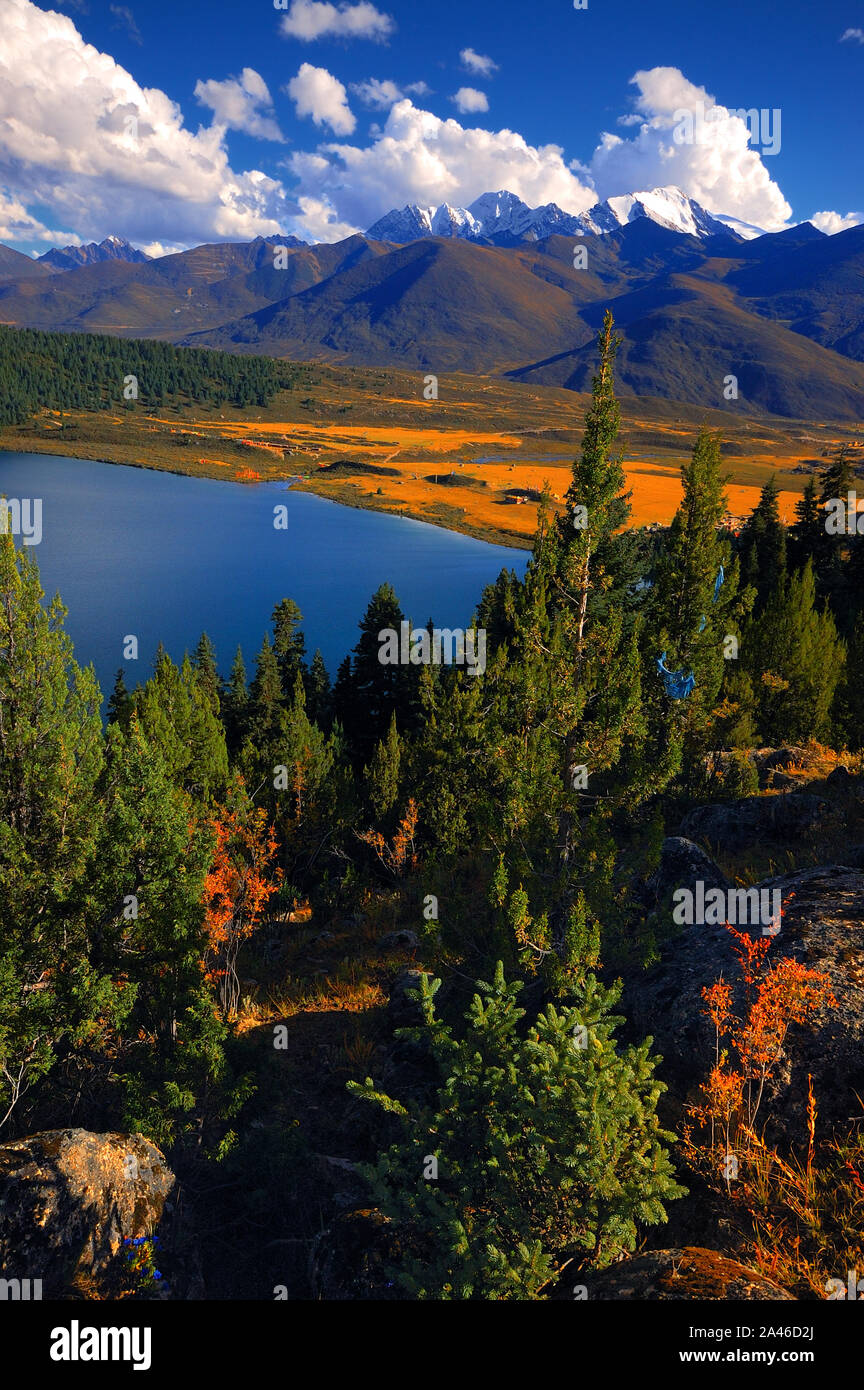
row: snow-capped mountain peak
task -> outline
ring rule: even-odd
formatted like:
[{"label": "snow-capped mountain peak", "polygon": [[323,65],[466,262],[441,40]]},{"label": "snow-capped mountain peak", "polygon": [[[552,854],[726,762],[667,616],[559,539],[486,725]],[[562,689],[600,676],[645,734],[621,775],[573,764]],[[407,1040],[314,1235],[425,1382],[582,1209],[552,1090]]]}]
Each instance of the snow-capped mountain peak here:
[{"label": "snow-capped mountain peak", "polygon": [[424,237],[441,236],[505,244],[526,240],[537,240],[552,234],[607,234],[644,217],[670,230],[697,237],[741,234],[733,219],[723,220],[709,213],[679,188],[666,187],[608,198],[581,215],[566,213],[554,202],[533,209],[518,196],[507,190],[484,193],[465,208],[443,204],[437,207],[411,205],[389,212],[368,229],[368,236],[402,244]]},{"label": "snow-capped mountain peak", "polygon": [[444,203],[431,211],[431,234],[438,236],[463,237],[472,237],[476,232],[478,224],[471,211]]},{"label": "snow-capped mountain peak", "polygon": [[596,205],[581,217],[587,230],[602,234],[626,225],[643,217],[674,231],[698,237],[715,234],[728,233],[728,228],[677,187],[670,186],[611,197]]},{"label": "snow-capped mountain peak", "polygon": [[136,248],[125,238],[109,235],[98,244],[92,243],[85,245],[53,248],[37,259],[52,265],[57,269],[74,269],[109,260],[120,260],[132,263],[145,263],[151,258]]}]

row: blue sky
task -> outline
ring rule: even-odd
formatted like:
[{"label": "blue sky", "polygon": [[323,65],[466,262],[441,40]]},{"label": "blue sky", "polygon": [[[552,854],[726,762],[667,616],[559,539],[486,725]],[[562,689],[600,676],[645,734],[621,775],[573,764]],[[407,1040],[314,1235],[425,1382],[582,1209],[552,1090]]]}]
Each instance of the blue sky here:
[{"label": "blue sky", "polygon": [[[532,5],[436,0],[433,5],[382,0],[288,0],[278,9],[271,0],[65,0],[54,5],[0,0],[0,240],[32,253],[54,244],[120,234],[155,253],[208,240],[242,240],[283,229],[311,239],[338,239],[404,202],[464,204],[491,188],[509,187],[532,205],[552,201],[576,213],[602,197],[674,183],[709,209],[772,229],[812,216],[828,232],[864,217],[860,109],[864,78],[864,6],[832,0],[697,5],[690,0],[592,0],[580,11],[568,0],[538,0]],[[740,114],[764,111],[755,143]],[[695,117],[695,135],[682,135],[682,111]]]}]

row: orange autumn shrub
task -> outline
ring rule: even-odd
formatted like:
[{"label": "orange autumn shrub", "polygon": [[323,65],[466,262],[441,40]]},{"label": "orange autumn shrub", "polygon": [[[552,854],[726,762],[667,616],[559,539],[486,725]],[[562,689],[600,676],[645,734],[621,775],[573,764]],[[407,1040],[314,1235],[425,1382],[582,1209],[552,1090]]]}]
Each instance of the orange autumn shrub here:
[{"label": "orange autumn shrub", "polygon": [[216,985],[221,1008],[226,1017],[236,1015],[239,1002],[239,980],[236,966],[241,943],[250,936],[259,923],[266,904],[281,882],[281,869],[272,865],[277,849],[275,831],[267,823],[266,810],[250,809],[243,817],[236,810],[223,810],[212,822],[216,840],[213,863],[205,881],[204,898],[206,939],[205,976]]},{"label": "orange autumn shrub", "polygon": [[414,839],[418,818],[418,810],[414,799],[410,798],[405,812],[390,843],[378,830],[356,832],[359,839],[371,847],[384,868],[395,877],[400,878],[407,868],[413,868],[417,860]]},{"label": "orange autumn shrub", "polygon": [[715,1061],[708,1078],[701,1088],[704,1099],[700,1105],[690,1107],[690,1115],[699,1128],[708,1132],[708,1150],[715,1150],[722,1136],[724,1155],[730,1155],[735,1142],[743,1138],[746,1152],[748,1135],[752,1136],[765,1091],[783,1057],[786,1036],[791,1023],[802,1024],[822,1006],[834,1003],[827,976],[786,957],[771,965],[768,959],[772,936],[752,937],[728,925],[744,988],[744,1006],[740,1015],[734,1011],[732,986],[722,978],[702,990],[706,1013],[715,1028]]}]

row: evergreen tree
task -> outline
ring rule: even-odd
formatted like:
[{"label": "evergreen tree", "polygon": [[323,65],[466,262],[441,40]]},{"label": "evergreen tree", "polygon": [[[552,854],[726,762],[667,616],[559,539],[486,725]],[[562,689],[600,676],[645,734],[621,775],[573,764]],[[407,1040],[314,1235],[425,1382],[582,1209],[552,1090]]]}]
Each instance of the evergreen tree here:
[{"label": "evergreen tree", "polygon": [[[738,563],[730,559],[730,545],[720,526],[727,505],[718,439],[707,431],[700,432],[690,460],[682,465],[683,496],[657,563],[651,601],[651,624],[655,658],[665,652],[667,669],[693,674],[695,684],[690,696],[679,700],[663,695],[668,720],[681,744],[685,774],[699,778],[703,756],[714,740],[712,729],[726,669],[726,638],[739,639],[741,621],[753,601],[752,591],[738,592]],[[655,698],[663,685],[655,675],[652,688]],[[739,702],[747,687],[738,686]]]},{"label": "evergreen tree", "polygon": [[[609,310],[598,338],[599,368],[593,380],[591,405],[586,415],[580,455],[575,462],[564,513],[548,532],[541,517],[529,587],[533,588],[534,621],[542,629],[546,621],[539,610],[551,607],[552,627],[547,666],[550,707],[546,718],[559,743],[556,845],[558,886],[551,908],[552,944],[563,959],[579,889],[574,873],[585,803],[580,797],[580,778],[587,767],[601,795],[611,781],[625,748],[634,763],[645,740],[638,631],[620,606],[609,607],[603,601],[613,582],[604,559],[615,531],[626,523],[630,510],[622,459],[613,453],[621,417],[614,387],[614,363],[619,342]],[[537,630],[530,640],[535,649],[545,644]],[[645,795],[644,769],[639,770],[640,792]]]},{"label": "evergreen tree", "polygon": [[157,744],[176,785],[184,787],[196,800],[207,803],[223,795],[228,780],[228,756],[222,724],[212,705],[210,696],[187,655],[179,669],[161,648],[153,677],[136,691],[133,704],[148,742]]},{"label": "evergreen tree", "polygon": [[223,699],[223,714],[228,748],[232,754],[239,750],[247,734],[250,708],[250,702],[246,671],[241,648],[238,646]]},{"label": "evergreen tree", "polygon": [[[847,561],[850,553],[852,540],[845,528],[836,533],[828,532],[827,518],[823,512],[823,529],[821,541],[821,557],[817,557],[820,596],[827,596],[837,613],[845,612],[849,601]],[[856,475],[847,445],[841,445],[834,451],[829,463],[820,476],[821,485],[820,500],[824,508],[832,502],[841,502],[845,511],[848,504],[848,494],[855,491]],[[854,594],[852,598],[856,605],[860,595]]]},{"label": "evergreen tree", "polygon": [[815,584],[812,565],[808,564],[777,587],[755,629],[754,640],[748,644],[748,666],[754,674],[760,734],[765,742],[773,745],[828,737],[829,717],[834,694],[843,672],[845,649],[837,634],[836,623],[827,608],[820,612],[816,606]]},{"label": "evergreen tree", "polygon": [[664,1087],[653,1075],[656,1061],[649,1056],[650,1039],[638,1047],[618,1048],[612,1033],[621,1020],[611,1015],[617,992],[604,990],[590,974],[567,1007],[547,1006],[526,1032],[520,1025],[525,1011],[516,1005],[521,984],[507,984],[499,963],[492,985],[480,983],[466,1017],[468,1029],[461,1040],[435,1015],[434,996],[440,982],[421,977],[420,999],[425,1026],[401,1033],[426,1046],[437,1075],[437,1094],[427,1103],[403,1102],[376,1091],[372,1080],[348,1088],[395,1118],[402,1137],[363,1171],[378,1209],[396,1225],[404,1255],[393,1274],[410,1298],[522,1300],[537,1298],[575,1251],[571,1274],[581,1265],[603,1267],[635,1247],[638,1223],[656,1224],[666,1220],[665,1202],[682,1195],[664,1144],[673,1138],[657,1125],[656,1102]]},{"label": "evergreen tree", "polygon": [[329,729],[331,722],[331,688],[329,676],[320,650],[317,648],[311,663],[307,680],[307,707],[310,718],[321,728],[325,730]]},{"label": "evergreen tree", "polygon": [[808,478],[802,498],[795,504],[795,523],[791,529],[792,548],[790,557],[796,568],[803,568],[808,561],[812,561],[818,582],[820,566],[826,549],[826,534],[823,515],[820,508],[819,492],[815,479],[812,475]]},{"label": "evergreen tree", "polygon": [[102,788],[97,862],[100,869],[90,885],[94,903],[110,904],[111,910],[102,916],[101,949],[106,958],[120,962],[135,1001],[120,1037],[116,1068],[122,1078],[124,1097],[123,1125],[143,1131],[163,1146],[184,1139],[197,1147],[207,1135],[207,1121],[233,1114],[249,1087],[232,1084],[226,1061],[227,1030],[215,1016],[212,991],[203,976],[204,939],[204,886],[213,848],[213,834],[188,794],[176,782],[157,735],[149,739],[135,713],[126,731],[114,725],[108,733],[108,762]]},{"label": "evergreen tree", "polygon": [[741,541],[744,556],[743,581],[755,590],[756,597],[753,611],[761,613],[770,593],[786,573],[786,530],[779,515],[779,488],[773,474],[762,488],[759,502],[744,528]]},{"label": "evergreen tree", "polygon": [[341,733],[337,725],[329,737],[308,717],[302,675],[297,672],[290,708],[282,714],[277,735],[264,751],[247,747],[244,752],[250,785],[261,786],[260,798],[272,813],[283,849],[283,864],[287,878],[297,883],[307,872],[326,844],[342,831],[351,801]]},{"label": "evergreen tree", "polygon": [[71,642],[63,627],[66,611],[57,596],[45,607],[36,561],[26,549],[17,550],[10,534],[0,534],[0,901],[3,910],[0,937],[0,1127],[50,1070],[61,1047],[67,1049],[86,1038],[98,1049],[109,1026],[121,1017],[128,993],[111,968],[101,969],[92,956],[87,889],[98,856],[94,839],[101,815],[97,790],[102,764],[101,694],[92,667],[82,670],[74,661]]},{"label": "evergreen tree", "polygon": [[864,609],[858,613],[849,644],[846,662],[836,698],[836,720],[839,737],[848,748],[857,753],[864,747]]},{"label": "evergreen tree", "polygon": [[249,719],[250,734],[254,742],[260,746],[273,737],[278,731],[283,702],[281,676],[275,650],[266,635],[256,659],[255,675],[250,688]]},{"label": "evergreen tree", "polygon": [[334,720],[338,721],[343,729],[347,728],[354,712],[354,684],[351,655],[347,654],[338,666],[336,680],[331,691],[331,706]]},{"label": "evergreen tree", "polygon": [[215,648],[205,631],[201,636],[196,647],[193,659],[193,664],[198,674],[200,687],[206,693],[214,713],[218,717],[221,712],[221,697],[222,683],[217,669]]},{"label": "evergreen tree", "polygon": [[296,630],[302,619],[302,614],[297,604],[287,598],[283,598],[273,610],[272,619],[274,631],[273,646],[279,669],[283,694],[286,700],[292,699],[297,673],[305,673],[305,638]]},{"label": "evergreen tree", "polygon": [[125,684],[123,667],[116,672],[115,683],[106,710],[107,724],[117,723],[126,726],[130,717],[134,702],[127,689]]},{"label": "evergreen tree", "polygon": [[394,713],[391,718],[386,739],[377,744],[369,767],[363,770],[369,804],[379,827],[396,805],[399,795],[401,755],[401,743]]},{"label": "evergreen tree", "polygon": [[853,462],[847,445],[840,445],[831,456],[829,463],[820,474],[821,491],[820,500],[823,505],[833,499],[841,499],[845,504],[849,492],[855,490],[856,477]]},{"label": "evergreen tree", "polygon": [[382,643],[378,634],[385,630],[394,633],[398,642],[404,617],[392,586],[385,582],[374,594],[360,623],[360,638],[354,649],[351,686],[353,699],[350,707],[340,712],[350,743],[361,766],[368,761],[377,743],[386,736],[391,717],[395,714],[400,728],[405,732],[413,730],[416,720],[415,696],[417,667],[400,663],[389,664],[381,662]]}]

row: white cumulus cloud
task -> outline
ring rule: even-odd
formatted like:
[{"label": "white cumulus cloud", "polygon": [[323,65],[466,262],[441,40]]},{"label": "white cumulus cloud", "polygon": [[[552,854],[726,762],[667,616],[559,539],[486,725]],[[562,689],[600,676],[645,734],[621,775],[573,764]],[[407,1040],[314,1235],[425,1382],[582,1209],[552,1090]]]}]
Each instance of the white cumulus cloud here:
[{"label": "white cumulus cloud", "polygon": [[402,86],[397,85],[393,80],[371,78],[367,80],[350,84],[350,90],[357,95],[363,105],[379,110],[389,109],[397,101],[408,95],[424,96],[429,94],[430,90],[424,81],[419,81]]},{"label": "white cumulus cloud", "polygon": [[498,69],[498,64],[493,61],[491,57],[478,53],[470,47],[460,50],[460,61],[467,70],[488,77]]},{"label": "white cumulus cloud", "polygon": [[303,63],[297,73],[284,89],[294,102],[298,116],[310,116],[316,125],[326,125],[336,134],[345,135],[353,133],[357,121],[349,107],[345,86],[326,69]]},{"label": "white cumulus cloud", "polygon": [[356,38],[385,41],[395,28],[394,20],[366,0],[354,4],[344,3],[337,6],[324,0],[292,0],[289,12],[281,19],[281,31],[285,36],[308,42],[326,37]]},{"label": "white cumulus cloud", "polygon": [[809,221],[820,230],[830,235],[860,224],[864,221],[864,214],[857,212],[850,212],[846,214],[840,214],[831,210],[819,212],[810,217]]},{"label": "white cumulus cloud", "polygon": [[860,44],[864,44],[864,30],[859,27],[850,27],[845,30],[840,39],[839,42],[854,40]]},{"label": "white cumulus cloud", "polygon": [[488,111],[489,107],[488,99],[485,93],[474,88],[461,86],[451,99],[462,114]]},{"label": "white cumulus cloud", "polygon": [[[630,81],[637,87],[636,112],[641,118],[635,134],[628,138],[605,132],[586,169],[595,182],[600,198],[667,185],[677,186],[711,212],[729,214],[775,231],[788,223],[792,209],[766,167],[765,155],[751,145],[749,120],[718,103],[705,89],[690,82],[677,67],[657,67],[636,73]],[[782,138],[782,126],[773,112],[767,110],[760,120],[760,130],[765,146]],[[691,140],[684,117],[689,114],[692,121]]]},{"label": "white cumulus cloud", "polygon": [[444,120],[404,99],[392,108],[382,129],[367,147],[341,143],[324,144],[316,153],[296,152],[288,164],[299,181],[301,193],[331,207],[333,217],[357,230],[366,228],[385,212],[408,203],[465,205],[484,192],[507,188],[533,206],[552,201],[571,213],[583,212],[597,200],[593,191],[566,165],[560,145],[531,146],[519,133],[506,129],[495,131],[464,127],[454,118]]},{"label": "white cumulus cloud", "polygon": [[8,190],[0,188],[0,241],[41,241],[60,245],[77,244],[80,240],[74,233],[62,231],[56,232],[49,229],[37,218],[31,215],[19,198]]},{"label": "white cumulus cloud", "polygon": [[238,130],[259,138],[282,142],[283,137],[273,113],[270,92],[264,79],[252,68],[244,67],[239,78],[200,80],[195,85],[195,95],[200,103],[212,109],[216,122],[228,128]]},{"label": "white cumulus cloud", "polygon": [[69,16],[41,9],[28,0],[2,0],[3,18],[0,27],[0,185],[12,189],[25,208],[50,207],[54,223],[70,228],[85,241],[114,231],[137,243],[187,244],[221,238],[243,240],[280,231],[287,212],[285,190],[279,182],[256,170],[236,172],[229,163],[223,126],[216,125],[193,132],[185,128],[181,108],[158,88],[144,88],[109,55],[86,43]]}]

